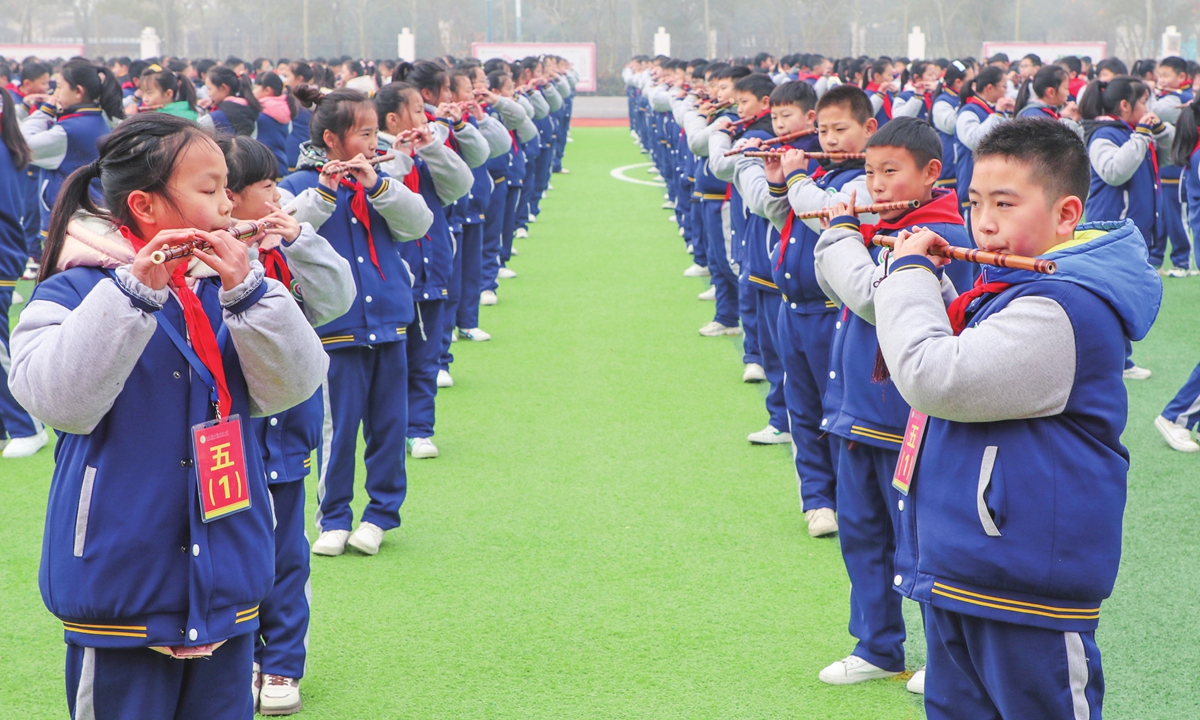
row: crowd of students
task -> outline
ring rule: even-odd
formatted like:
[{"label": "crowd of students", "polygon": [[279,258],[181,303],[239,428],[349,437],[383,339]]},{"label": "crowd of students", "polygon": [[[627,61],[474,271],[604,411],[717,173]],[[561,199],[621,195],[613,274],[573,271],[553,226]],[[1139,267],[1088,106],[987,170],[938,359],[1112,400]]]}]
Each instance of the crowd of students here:
[{"label": "crowd of students", "polygon": [[[1200,274],[1190,260],[1189,236],[1200,239],[1200,141],[1194,97],[1200,66],[1176,57],[1136,63],[1132,75],[1122,61],[1067,57],[1048,65],[1036,56],[923,60],[763,55],[726,61],[636,57],[624,69],[632,136],[666,186],[665,203],[694,262],[683,274],[708,278],[712,286],[698,297],[717,306],[702,336],[742,336],[744,382],[766,382],[767,427],[747,437],[752,444],[791,444],[803,512],[812,537],[838,536],[851,585],[849,632],[858,641],[850,654],[819,671],[820,681],[838,686],[896,676],[905,670],[903,596],[920,602],[929,662],[908,680],[909,691],[923,693],[929,718],[1099,718],[1104,682],[1094,632],[1117,573],[1129,456],[1119,439],[1127,419],[1126,381],[1151,376],[1132,362],[1132,343],[1145,337],[1160,309],[1164,278]],[[1200,366],[1154,424],[1175,450],[1200,451],[1189,432],[1200,420]],[[1022,256],[1024,265],[980,260],[976,250]]]},{"label": "crowd of students", "polygon": [[[33,455],[49,441],[44,423],[58,432],[40,576],[43,600],[65,628],[67,704],[74,718],[243,718],[296,713],[306,661],[310,554],[378,553],[387,531],[398,527],[407,485],[406,455],[432,459],[437,389],[451,387],[452,343],[491,339],[479,326],[479,305],[496,305],[500,279],[512,278],[513,237],[526,238],[566,151],[576,76],[566,59],[544,55],[515,62],[451,58],[395,63],[211,60],[0,62],[9,90],[0,94],[0,311],[6,318],[20,275],[38,280],[10,338],[6,322],[0,335],[0,439],[6,459]],[[305,483],[315,453],[318,470],[318,537],[310,548],[304,529]],[[367,501],[356,527],[351,506],[360,428],[364,437]]]}]

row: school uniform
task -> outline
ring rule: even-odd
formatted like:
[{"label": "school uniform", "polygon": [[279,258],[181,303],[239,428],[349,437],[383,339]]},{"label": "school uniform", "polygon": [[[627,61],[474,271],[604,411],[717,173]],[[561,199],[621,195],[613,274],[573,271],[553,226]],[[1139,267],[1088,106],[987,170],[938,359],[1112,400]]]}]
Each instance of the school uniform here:
[{"label": "school uniform", "polygon": [[915,117],[928,122],[933,103],[933,93],[918,93],[912,89],[899,92],[893,102],[893,117]]},{"label": "school uniform", "polygon": [[[348,313],[315,329],[329,355],[329,374],[323,389],[325,396],[322,464],[319,469],[317,525],[324,531],[351,529],[357,437],[362,423],[366,440],[366,487],[370,500],[361,518],[385,530],[400,526],[399,510],[406,495],[405,434],[408,423],[408,367],[406,343],[408,328],[415,318],[410,271],[397,245],[423,236],[433,222],[433,214],[422,198],[399,181],[380,171],[374,188],[364,188],[354,180],[345,179],[334,193],[318,183],[319,169],[326,161],[323,153],[307,144],[301,147],[300,168],[280,183],[287,205],[297,206],[296,219],[306,222],[314,213],[329,214],[316,230],[352,266],[357,294]],[[389,403],[370,402],[378,397],[389,397]]]},{"label": "school uniform", "polygon": [[[530,166],[527,150],[538,145],[537,130],[527,116],[518,130],[509,130],[513,148],[504,154],[488,161],[487,168],[495,186],[490,201],[484,228],[484,236],[481,266],[481,289],[495,292],[498,288],[497,275],[500,267],[504,266],[511,257],[512,242],[517,225],[518,208],[524,196]],[[477,307],[474,316],[477,324]]]},{"label": "school uniform", "polygon": [[206,115],[201,117],[199,121],[200,125],[233,135],[240,135],[252,137],[257,137],[257,121],[260,114],[248,106],[247,101],[242,98],[231,96],[222,101]]},{"label": "school uniform", "polygon": [[[23,273],[28,255],[22,223],[27,175],[24,169],[16,168],[8,151],[0,147],[0,318],[7,320],[17,282]],[[8,387],[8,369],[11,364],[9,337],[10,327],[7,321],[0,324],[0,443],[7,438],[32,437],[43,430],[42,424],[28,413],[13,397]]]},{"label": "school uniform", "polygon": [[[19,188],[23,202],[21,220],[27,257],[39,260],[42,254],[41,223],[38,193],[39,187],[39,169],[32,163],[22,170]],[[24,101],[24,96],[16,85],[10,84],[7,88],[13,98],[19,120],[22,121],[30,115],[30,108]]]},{"label": "school uniform", "polygon": [[[958,107],[960,103],[958,96],[943,89],[933,100],[929,113],[931,124],[937,132],[942,146],[942,170],[934,186],[941,188],[957,188],[956,174],[958,162],[958,146],[955,135]],[[960,203],[964,199],[960,197]]]},{"label": "school uniform", "polygon": [[312,109],[299,105],[297,112],[291,123],[291,127],[285,142],[285,158],[289,172],[295,169],[299,157],[301,144],[310,141],[309,125],[312,117]]},{"label": "school uniform", "polygon": [[1051,106],[1035,98],[1031,98],[1027,103],[1016,115],[1020,118],[1028,118],[1045,119],[1060,123],[1072,130],[1082,141],[1085,137],[1082,125],[1073,119],[1061,116],[1057,108]]},{"label": "school uniform", "polygon": [[[536,215],[537,202],[544,186],[540,187],[543,171],[548,179],[550,158],[548,154],[544,159],[542,150],[549,150],[553,121],[549,116],[551,110],[548,97],[539,90],[535,90],[523,96],[533,106],[532,119],[538,133],[536,142],[532,140],[525,144],[524,148],[527,160],[525,177],[515,217],[515,228],[527,228],[530,215]],[[510,257],[511,244],[502,252],[502,261],[506,263]]]},{"label": "school uniform", "polygon": [[870,100],[872,105],[873,113],[879,127],[881,127],[892,118],[894,113],[893,106],[893,92],[880,90],[878,83],[868,83],[864,89]]},{"label": "school uniform", "polygon": [[[888,671],[903,671],[905,630],[900,597],[891,590],[899,496],[891,485],[910,409],[893,382],[881,377],[877,367],[878,344],[874,324],[874,296],[876,284],[887,273],[881,246],[863,247],[875,234],[894,235],[917,226],[928,227],[956,247],[974,248],[957,208],[956,195],[948,190],[936,190],[933,201],[893,221],[861,226],[857,217],[832,218],[830,229],[822,234],[815,250],[815,275],[831,299],[841,306],[831,345],[829,380],[825,395],[821,428],[838,439],[837,492],[840,543],[851,586],[849,631],[858,641],[852,654]],[[945,272],[951,283],[965,292],[975,280],[975,269],[970,263],[953,263]]]},{"label": "school uniform", "polygon": [[[80,167],[98,159],[98,142],[111,132],[109,122],[99,106],[88,104],[69,107],[58,113],[51,106],[41,105],[21,123],[21,130],[32,152],[32,164],[40,168],[38,193],[42,238],[48,229],[52,209],[60,188],[70,174]],[[98,180],[91,183],[92,200],[103,203]]]},{"label": "school uniform", "polygon": [[[726,327],[738,327],[740,316],[738,301],[737,276],[731,265],[732,239],[726,235],[726,217],[730,216],[728,201],[731,196],[731,185],[713,174],[709,165],[710,156],[706,147],[703,162],[699,163],[694,192],[698,192],[701,202],[700,228],[705,244],[705,255],[716,297],[714,321]],[[721,117],[736,120],[736,114],[726,112],[713,118],[713,123]]]},{"label": "school uniform", "polygon": [[955,143],[957,158],[955,171],[956,189],[961,212],[969,221],[969,188],[973,173],[974,162],[973,153],[979,142],[993,129],[1008,119],[1005,115],[996,111],[994,107],[977,95],[973,95],[959,106],[955,126]]},{"label": "school uniform", "polygon": [[1102,602],[1110,595],[1118,572],[1129,456],[1120,439],[1129,412],[1122,371],[1125,344],[1146,335],[1161,305],[1162,284],[1147,262],[1145,241],[1132,222],[1091,223],[1078,227],[1074,239],[1042,255],[1058,264],[1055,276],[985,266],[979,285],[946,306],[928,259],[909,257],[896,262],[875,294],[880,347],[896,384],[919,412],[910,423],[911,450],[896,475],[904,504],[899,510],[901,540],[892,583],[896,591],[925,605],[928,663],[924,700],[929,718],[1027,717],[1071,719],[1100,716],[1104,679],[1095,638]]},{"label": "school uniform", "polygon": [[[1182,211],[1183,189],[1181,185],[1183,169],[1165,158],[1159,169],[1162,198],[1157,226],[1152,240],[1149,255],[1151,264],[1157,266],[1162,264],[1168,240],[1171,244],[1171,261],[1173,266],[1185,269],[1189,268],[1191,247]],[[1165,123],[1176,124],[1181,110],[1195,97],[1189,87],[1183,90],[1161,91],[1150,105],[1150,110],[1156,113]]]},{"label": "school uniform", "polygon": [[278,165],[278,177],[281,178],[288,173],[289,167],[287,156],[287,139],[291,130],[292,114],[285,96],[265,96],[259,100],[264,110],[256,117],[257,139],[269,149],[276,158]]},{"label": "school uniform", "polygon": [[[1195,428],[1200,421],[1200,364],[1192,372],[1181,388],[1164,409],[1161,415],[1174,423],[1190,429]],[[1188,212],[1188,221],[1194,237],[1200,230],[1200,164],[1196,160],[1196,155],[1194,150],[1190,161],[1183,171],[1181,181],[1181,192],[1184,196]]]},{"label": "school uniform", "polygon": [[[128,274],[134,247],[102,219],[72,222],[56,274],[36,287],[14,333],[10,387],[19,401],[59,431],[38,582],[46,605],[65,627],[68,705],[75,718],[171,718],[184,700],[193,716],[244,720],[253,712],[248,680],[260,604],[270,591],[273,575],[272,512],[261,455],[250,431],[250,415],[277,413],[306,398],[318,387],[327,362],[319,343],[286,291],[253,262],[245,282],[226,292],[215,277],[194,281],[189,295],[204,314],[186,323],[182,296],[171,290],[151,290]],[[241,420],[242,463],[233,449],[193,452],[194,427],[214,418],[214,408]],[[234,502],[219,504],[215,480],[205,501],[198,473],[218,470],[234,466]],[[157,654],[151,647],[210,650],[209,659],[180,661]],[[219,375],[199,357],[203,346],[220,360]]]}]

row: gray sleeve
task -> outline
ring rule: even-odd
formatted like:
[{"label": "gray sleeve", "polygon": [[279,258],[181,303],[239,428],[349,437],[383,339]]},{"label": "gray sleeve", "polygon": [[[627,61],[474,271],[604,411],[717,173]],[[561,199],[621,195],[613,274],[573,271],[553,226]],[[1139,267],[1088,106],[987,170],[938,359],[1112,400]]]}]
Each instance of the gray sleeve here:
[{"label": "gray sleeve", "polygon": [[[222,290],[220,294],[222,305],[226,307],[223,316],[238,355],[249,393],[252,416],[259,417],[284,410],[299,404],[313,395],[327,374],[328,358],[319,339],[288,290],[275,280],[264,279],[262,264],[253,261],[250,274],[242,284],[228,291]],[[262,282],[267,282],[267,290],[257,301],[240,313],[233,313],[227,308]]]},{"label": "gray sleeve", "polygon": [[301,223],[301,233],[295,242],[282,248],[291,274],[296,281],[303,301],[301,307],[309,324],[315,327],[331,322],[347,312],[351,307],[356,296],[356,286],[349,261],[336,252],[323,237],[318,234],[309,223]]},{"label": "gray sleeve", "polygon": [[880,92],[870,93],[869,99],[872,107],[872,116],[877,116],[883,106],[883,97]]},{"label": "gray sleeve", "polygon": [[871,324],[875,323],[875,302],[876,284],[884,275],[885,266],[876,264],[864,244],[862,234],[856,229],[834,227],[823,231],[814,250],[816,278],[828,297],[840,306],[848,307],[853,313]]},{"label": "gray sleeve", "polygon": [[529,114],[521,104],[511,99],[502,97],[498,97],[494,107],[499,114],[505,128],[512,130],[516,130],[529,118]]},{"label": "gray sleeve", "polygon": [[948,102],[942,102],[933,104],[932,113],[932,118],[934,126],[940,131],[949,135],[954,135],[956,130],[957,113],[955,108]]},{"label": "gray sleeve", "polygon": [[737,163],[739,156],[724,157],[724,153],[730,149],[732,145],[731,137],[725,132],[713,132],[709,134],[708,153],[708,167],[711,174],[725,182],[733,182]]},{"label": "gray sleeve", "polygon": [[[549,83],[542,86],[541,92],[545,97],[551,112],[557,112],[563,106],[563,98],[556,87],[553,83]],[[664,91],[664,95],[666,96],[667,106],[666,110],[669,110],[670,95],[668,91]]]},{"label": "gray sleeve", "polygon": [[422,237],[433,224],[434,215],[422,196],[412,191],[395,178],[384,179],[384,184],[373,197],[369,194],[368,198],[374,208],[387,222],[393,239],[397,241],[407,241]]},{"label": "gray sleeve", "polygon": [[332,215],[336,208],[336,204],[325,197],[315,188],[309,188],[301,192],[298,196],[293,196],[287,189],[279,188],[282,208],[296,208],[294,216],[299,223],[307,223],[315,227],[321,227]]},{"label": "gray sleeve", "polygon": [[526,95],[514,95],[513,101],[520,105],[530,119],[532,118],[535,112],[535,108]]},{"label": "gray sleeve", "polygon": [[1081,141],[1085,141],[1085,134],[1082,125],[1073,119],[1064,117],[1059,119],[1061,123],[1070,129],[1078,136]]},{"label": "gray sleeve", "polygon": [[650,91],[647,96],[653,112],[666,112],[670,110],[669,99],[669,94],[666,85],[656,85]]},{"label": "gray sleeve", "polygon": [[990,114],[987,119],[981,122],[973,112],[960,112],[956,121],[955,132],[957,139],[963,143],[966,147],[973,151],[981,140],[996,127],[1006,121],[1006,117],[999,113]]},{"label": "gray sleeve", "polygon": [[479,129],[469,122],[464,121],[453,129],[458,145],[458,149],[469,170],[481,166],[488,160],[490,153],[490,146],[487,139],[480,133]]},{"label": "gray sleeve", "polygon": [[693,154],[699,157],[708,157],[710,136],[713,132],[712,126],[703,115],[695,113],[688,116],[688,125],[685,131],[689,148]]},{"label": "gray sleeve", "polygon": [[1144,133],[1134,132],[1129,139],[1120,146],[1108,139],[1100,138],[1093,140],[1088,149],[1091,166],[1103,181],[1110,185],[1122,185],[1130,180],[1145,159],[1152,137]]},{"label": "gray sleeve", "polygon": [[53,170],[58,168],[65,158],[68,147],[68,139],[65,129],[49,115],[39,110],[32,113],[20,123],[20,130],[32,154],[30,163],[40,168]]},{"label": "gray sleeve", "polygon": [[560,75],[553,81],[556,89],[564,100],[570,96],[572,92],[572,84],[565,75]]},{"label": "gray sleeve", "polygon": [[[856,203],[860,205],[869,204],[871,200],[865,177],[860,176],[848,182],[837,193],[829,193],[806,176],[802,178],[793,177],[788,187],[788,200],[796,213],[809,212],[831,207],[841,202],[849,203],[851,191],[856,194]],[[810,219],[802,221],[817,233],[822,232],[819,219]],[[872,223],[877,221],[878,215],[859,215],[860,222]]]},{"label": "gray sleeve", "polygon": [[415,151],[425,162],[434,181],[439,199],[445,207],[468,193],[473,185],[474,177],[467,163],[456,153],[443,144],[435,143],[421,148]]},{"label": "gray sleeve", "polygon": [[[15,399],[32,415],[53,428],[75,434],[90,433],[111,408],[158,325],[154,316],[133,305],[130,299],[113,281],[106,279],[96,285],[73,311],[53,302],[35,299],[24,308],[10,341],[11,358],[8,385]],[[168,299],[169,291],[152,291],[143,286],[139,296],[148,301],[153,296],[158,307]]]},{"label": "gray sleeve", "polygon": [[876,295],[877,333],[881,350],[893,380],[904,399],[921,412],[955,422],[986,422],[1051,416],[1063,412],[1072,389],[1077,362],[1074,329],[1064,309],[1051,299],[1033,296],[1021,297],[956,338],[951,329],[935,275],[914,267],[894,273],[881,282]]},{"label": "gray sleeve", "polygon": [[917,117],[924,106],[924,95],[915,94],[907,100],[900,100],[893,103],[893,117]]},{"label": "gray sleeve", "polygon": [[538,120],[545,118],[549,114],[550,110],[549,106],[545,97],[539,92],[534,91],[525,96],[533,108],[533,119]]},{"label": "gray sleeve", "polygon": [[511,138],[503,123],[494,117],[490,116],[485,116],[478,126],[478,131],[488,144],[488,159],[498,157],[506,153],[511,147]]},{"label": "gray sleeve", "polygon": [[1159,116],[1165,122],[1173,124],[1177,123],[1183,106],[1181,101],[1181,97],[1178,94],[1173,93],[1160,97],[1152,98],[1148,105],[1148,109]]},{"label": "gray sleeve", "polygon": [[1156,154],[1158,161],[1160,167],[1170,164],[1170,158],[1171,148],[1175,135],[1175,126],[1169,122],[1164,122],[1161,130],[1153,134],[1156,148]]},{"label": "gray sleeve", "polygon": [[764,208],[770,196],[763,161],[757,158],[747,158],[739,156],[731,159],[736,161],[735,178],[745,206],[748,211],[765,218],[770,219],[766,214]]}]

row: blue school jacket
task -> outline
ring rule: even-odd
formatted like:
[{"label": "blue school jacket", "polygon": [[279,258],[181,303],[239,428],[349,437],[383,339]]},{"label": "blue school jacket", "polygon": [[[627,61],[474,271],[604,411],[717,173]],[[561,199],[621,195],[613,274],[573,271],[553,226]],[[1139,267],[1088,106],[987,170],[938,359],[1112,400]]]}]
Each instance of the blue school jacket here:
[{"label": "blue school jacket", "polygon": [[[874,325],[844,308],[840,312],[831,345],[830,375],[823,400],[822,430],[839,437],[892,451],[899,451],[910,408],[890,379],[883,382],[873,381],[878,351],[878,341]],[[901,221],[910,224],[894,230],[881,230],[881,234],[892,235],[919,225],[933,230],[953,245],[968,248],[975,247],[957,213],[957,197],[953,191],[939,190],[930,204],[910,214]],[[977,273],[973,263],[950,263],[945,272],[960,293],[970,289]],[[831,220],[831,226],[858,226],[858,217],[842,217]],[[957,222],[933,222],[923,219],[939,215],[956,218]],[[872,244],[868,249],[876,263],[884,248]]]},{"label": "blue school jacket", "polygon": [[[352,214],[351,204],[354,193],[348,188],[339,185],[336,197],[330,199],[336,204],[334,212],[317,230],[337,252],[349,261],[355,278],[356,292],[355,302],[344,316],[315,329],[327,349],[378,344],[406,339],[407,327],[415,317],[409,267],[401,256],[400,246],[412,243],[400,243],[394,240],[383,217],[368,203],[371,232],[380,268],[371,263],[367,232]],[[304,167],[280,181],[280,187],[295,195],[313,187],[328,198],[330,192],[318,183],[318,170],[314,167]],[[380,195],[389,183],[400,181],[379,170],[376,187],[366,189],[368,197]]]},{"label": "blue school jacket", "polygon": [[[1092,168],[1089,195],[1085,204],[1085,217],[1089,222],[1133,220],[1143,237],[1152,237],[1161,200],[1156,164],[1153,156],[1156,150],[1153,138],[1145,158],[1129,181],[1119,186],[1108,185]],[[1135,131],[1121,121],[1102,120],[1089,123],[1087,141],[1089,148],[1094,141],[1104,138],[1120,146],[1127,142]]]},{"label": "blue school jacket", "polygon": [[[959,153],[955,135],[943,132],[935,127],[942,146],[942,170],[937,183],[938,187],[954,187]],[[949,103],[951,107],[957,109],[960,104],[959,98],[951,92],[943,90],[933,101],[935,106],[939,103]]]},{"label": "blue school jacket", "polygon": [[1200,171],[1200,164],[1197,160],[1195,150],[1181,177],[1181,195],[1187,207],[1187,221],[1194,237],[1200,237]]},{"label": "blue school jacket", "polygon": [[[77,169],[94,161],[99,157],[98,143],[112,131],[100,108],[94,105],[83,105],[66,108],[56,121],[66,132],[68,143],[65,155],[58,168],[52,169],[41,168],[39,178],[39,199],[42,233],[48,232],[51,212],[58,194],[67,177]],[[91,193],[94,201],[102,201],[98,180],[93,182]]]},{"label": "blue school jacket", "polygon": [[247,106],[227,99],[221,102],[218,107],[214,108],[210,111],[210,117],[216,129],[231,134],[250,136],[254,134],[257,127],[257,121],[260,114]]},{"label": "blue school jacket", "polygon": [[522,146],[517,142],[514,131],[510,131],[510,135],[513,139],[511,149],[502,155],[489,159],[485,165],[495,187],[495,191],[499,192],[504,187],[522,187],[526,170],[526,157]]},{"label": "blue school jacket", "polygon": [[[731,260],[739,265],[739,279],[747,282],[751,281],[747,259],[750,244],[761,245],[765,245],[769,221],[746,211],[743,197],[735,185],[730,183],[731,245]],[[732,137],[733,143],[744,138],[766,140],[774,137],[770,115],[768,114],[746,126],[741,132],[735,133]],[[773,284],[764,285],[758,283],[760,287],[779,291]],[[676,133],[677,140],[681,133]]]},{"label": "blue school jacket", "polygon": [[[814,253],[819,234],[811,229],[802,220],[793,220],[789,228],[785,225],[786,236],[774,248],[769,259],[773,281],[781,290],[785,306],[792,312],[800,314],[815,314],[835,311],[836,305],[827,297],[817,281],[814,264]],[[852,160],[829,166],[828,170],[812,180],[819,186],[835,194],[847,183],[864,174],[863,160]],[[771,185],[770,190],[772,195],[787,196],[788,186]],[[787,180],[794,183],[806,173],[795,172]],[[782,264],[779,257],[782,251],[783,255]],[[784,241],[788,245],[784,251]]]},{"label": "blue school jacket", "polygon": [[[955,150],[957,157],[955,170],[956,190],[959,198],[960,208],[966,207],[969,200],[969,188],[973,173],[974,162],[973,151],[955,136]],[[985,121],[995,111],[973,102],[967,102],[960,105],[958,114],[967,113],[975,113],[981,122]]]},{"label": "blue school jacket", "polygon": [[287,142],[290,130],[289,123],[281,123],[266,113],[260,113],[257,118],[257,134],[256,139],[268,148],[277,159],[278,167],[278,177],[281,178],[288,174],[289,166],[287,155]]},{"label": "blue school jacket", "polygon": [[313,111],[301,105],[291,124],[291,128],[285,143],[285,157],[289,171],[294,170],[297,165],[300,152],[300,144],[310,141],[310,132],[309,127]]},{"label": "blue school jacket", "polygon": [[[158,314],[159,325],[107,414],[89,434],[58,433],[54,469],[49,496],[38,581],[46,607],[64,623],[66,641],[86,647],[121,648],[209,644],[257,630],[258,606],[271,590],[274,574],[273,518],[260,451],[251,433],[248,391],[234,343],[225,342],[222,353],[233,413],[241,415],[251,508],[207,523],[202,522],[191,445],[191,426],[213,419],[209,388],[198,378],[160,324],[168,321],[183,335],[186,331],[182,308],[172,299]],[[45,300],[75,310],[96,284],[110,277],[103,269],[77,267],[56,274],[36,287],[30,300]],[[223,325],[218,280],[212,277],[194,288],[217,334]],[[257,302],[267,290],[265,282],[230,311],[237,314]]]},{"label": "blue school jacket", "polygon": [[1131,221],[1084,224],[1075,235],[1092,241],[1045,255],[1058,263],[1053,277],[1011,269],[985,268],[984,279],[1014,284],[999,294],[983,296],[968,307],[968,328],[999,312],[1019,297],[1036,296],[1052,299],[1064,309],[1075,328],[1077,364],[1073,386],[1064,411],[1049,417],[963,424],[930,417],[913,478],[900,517],[895,589],[914,600],[963,614],[1059,631],[1087,632],[1096,629],[1102,600],[1110,595],[1118,571],[1129,456],[1119,440],[1127,420],[1128,400],[1122,377],[1127,341],[1144,338],[1155,318],[1161,301],[1162,283],[1148,264],[1145,240]]},{"label": "blue school jacket", "polygon": [[449,279],[453,269],[453,246],[450,227],[445,211],[438,196],[432,176],[424,161],[418,155],[415,159],[415,168],[419,174],[420,186],[418,191],[433,214],[434,222],[424,237],[400,246],[400,253],[414,276],[412,287],[412,297],[415,302],[443,300],[448,296]]},{"label": "blue school jacket", "polygon": [[20,277],[24,269],[28,252],[22,223],[27,175],[25,169],[18,170],[13,163],[11,155],[5,148],[0,147],[0,281],[13,281]]}]

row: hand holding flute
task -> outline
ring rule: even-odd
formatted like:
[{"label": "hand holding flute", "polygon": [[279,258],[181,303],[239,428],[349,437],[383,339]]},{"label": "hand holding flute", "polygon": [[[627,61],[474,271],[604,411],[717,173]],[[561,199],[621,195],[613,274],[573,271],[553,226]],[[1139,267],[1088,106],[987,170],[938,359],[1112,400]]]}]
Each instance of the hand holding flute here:
[{"label": "hand holding flute", "polygon": [[[194,255],[220,276],[223,289],[231,290],[243,282],[249,272],[250,264],[249,254],[243,241],[238,239],[228,231],[207,232],[195,229],[162,230],[136,254],[130,270],[131,274],[143,284],[154,290],[161,290],[169,284],[177,265],[189,255]],[[177,246],[186,246],[188,250],[186,254],[156,262],[154,258],[169,251],[174,255]],[[257,222],[256,233],[262,229]]]},{"label": "hand holding flute", "polygon": [[1055,261],[1039,258],[960,247],[951,245],[943,238],[927,228],[916,228],[916,232],[902,231],[895,237],[877,236],[873,238],[873,244],[893,248],[893,259],[914,256],[926,257],[937,267],[943,267],[952,260],[963,261],[1003,268],[1010,268],[1051,275],[1056,273],[1057,267]]},{"label": "hand holding flute", "polygon": [[[777,145],[784,144],[803,137],[816,133],[816,128],[811,129],[796,131],[765,140],[758,144],[728,151],[724,154],[727,157],[742,154],[748,151],[756,151],[760,148],[772,147]],[[775,151],[781,155],[783,151]]]}]

